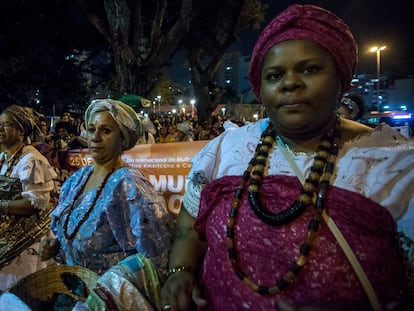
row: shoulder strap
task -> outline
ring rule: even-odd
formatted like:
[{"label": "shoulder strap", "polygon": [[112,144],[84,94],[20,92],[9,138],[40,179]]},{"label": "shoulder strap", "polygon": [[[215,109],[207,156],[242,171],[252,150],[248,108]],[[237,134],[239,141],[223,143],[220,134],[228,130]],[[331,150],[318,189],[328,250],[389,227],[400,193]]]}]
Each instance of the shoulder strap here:
[{"label": "shoulder strap", "polygon": [[[383,310],[376,294],[372,286],[372,285],[354,253],[346,240],[333,220],[324,210],[322,216],[328,227],[338,242],[348,260],[355,272],[370,301],[372,307],[374,311],[381,311]],[[304,184],[305,180],[304,174],[300,171],[296,163],[292,158],[290,154],[284,145],[279,136],[276,137],[277,145],[280,149],[283,154],[292,167],[301,183]]]},{"label": "shoulder strap", "polygon": [[382,311],[382,308],[377,296],[372,286],[372,285],[354,253],[348,243],[331,217],[330,218],[324,209],[322,216],[328,227],[338,242],[342,249],[349,262],[353,268],[370,301],[372,307],[374,311]]}]

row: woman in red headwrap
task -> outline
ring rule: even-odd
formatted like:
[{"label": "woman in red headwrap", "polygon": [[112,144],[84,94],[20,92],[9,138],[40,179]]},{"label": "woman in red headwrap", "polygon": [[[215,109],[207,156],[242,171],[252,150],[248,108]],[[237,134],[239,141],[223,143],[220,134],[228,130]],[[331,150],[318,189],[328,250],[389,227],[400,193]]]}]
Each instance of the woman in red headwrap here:
[{"label": "woman in red headwrap", "polygon": [[310,5],[292,5],[274,19],[264,30],[255,45],[249,71],[249,78],[254,92],[265,108],[268,118],[239,128],[227,130],[211,142],[192,159],[193,163],[177,224],[177,230],[169,262],[170,271],[161,291],[163,310],[190,310],[194,302],[200,310],[284,310],[282,306],[298,307],[303,305],[336,310],[386,310],[396,308],[402,301],[406,288],[406,268],[402,262],[397,232],[409,242],[414,236],[413,224],[414,194],[414,148],[406,139],[386,125],[373,129],[353,121],[339,118],[336,113],[338,102],[349,88],[357,63],[357,45],[348,27],[341,19],[322,8]]}]

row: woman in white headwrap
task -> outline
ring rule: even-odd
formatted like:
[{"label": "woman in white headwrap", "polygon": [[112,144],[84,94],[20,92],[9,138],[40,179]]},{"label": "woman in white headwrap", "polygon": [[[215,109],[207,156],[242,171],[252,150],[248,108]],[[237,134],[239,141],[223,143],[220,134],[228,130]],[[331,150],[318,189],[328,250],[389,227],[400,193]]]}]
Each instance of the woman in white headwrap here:
[{"label": "woman in white headwrap", "polygon": [[181,123],[180,122],[177,126],[176,137],[176,142],[190,142],[194,141],[193,128],[191,124],[189,122],[185,121]]},{"label": "woman in white headwrap", "polygon": [[85,118],[89,151],[94,163],[78,170],[68,178],[62,187],[58,206],[52,213],[52,230],[57,239],[45,242],[41,251],[42,258],[46,259],[53,255],[57,255],[61,261],[69,265],[80,265],[102,274],[121,260],[133,254],[140,254],[152,260],[162,279],[167,263],[167,256],[170,244],[170,217],[162,199],[147,179],[135,169],[129,167],[121,158],[123,151],[133,148],[141,134],[142,128],[141,121],[133,109],[120,101],[108,99],[100,99],[92,101],[85,114]]}]

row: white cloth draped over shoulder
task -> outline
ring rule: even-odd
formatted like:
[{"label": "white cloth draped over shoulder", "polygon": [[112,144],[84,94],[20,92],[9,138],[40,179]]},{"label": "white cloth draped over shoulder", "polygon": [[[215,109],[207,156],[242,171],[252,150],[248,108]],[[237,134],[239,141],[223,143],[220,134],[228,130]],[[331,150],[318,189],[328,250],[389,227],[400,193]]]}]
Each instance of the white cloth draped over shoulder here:
[{"label": "white cloth draped over shoulder", "polygon": [[[381,205],[388,210],[397,222],[398,229],[414,240],[414,176],[414,142],[408,140],[387,125],[380,125],[371,134],[362,136],[346,143],[340,151],[335,168],[333,185],[351,191],[359,193]],[[253,155],[261,134],[270,122],[267,118],[255,123],[251,123],[239,128],[231,128],[227,130],[220,136],[209,142],[192,160],[192,168],[188,175],[188,180],[187,190],[183,198],[183,205],[190,214],[195,217],[198,213],[200,196],[202,188],[211,181],[224,176],[241,176],[246,168]],[[285,175],[296,176],[294,170],[279,148],[275,147],[270,153],[268,170],[264,173],[268,175]],[[291,153],[291,157],[302,172],[307,176],[313,163],[315,154],[297,154]]]},{"label": "white cloth draped over shoulder", "polygon": [[[50,200],[50,192],[55,189],[55,184],[54,180],[57,176],[55,171],[46,158],[34,147],[30,145],[26,145],[23,149],[22,156],[20,160],[12,169],[10,177],[17,178],[21,181],[23,190],[22,195],[23,197],[28,199],[35,208],[39,209],[43,209],[47,208]],[[0,170],[0,175],[4,175],[9,168],[6,160]],[[0,158],[4,157],[4,153],[0,153]]]}]

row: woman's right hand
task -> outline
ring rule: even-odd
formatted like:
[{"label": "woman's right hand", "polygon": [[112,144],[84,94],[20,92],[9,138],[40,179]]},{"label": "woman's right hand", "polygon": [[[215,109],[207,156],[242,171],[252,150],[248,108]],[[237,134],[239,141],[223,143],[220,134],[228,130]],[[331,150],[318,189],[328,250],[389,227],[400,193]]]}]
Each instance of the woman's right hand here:
[{"label": "woman's right hand", "polygon": [[[179,271],[181,272],[174,273],[169,276],[165,282],[161,290],[161,302],[163,307],[162,310],[181,311],[188,311],[194,309],[194,304],[200,307],[206,306],[207,304],[206,300],[201,296],[201,292],[197,286],[195,276],[189,271]],[[170,305],[170,308],[166,307]]]},{"label": "woman's right hand", "polygon": [[41,239],[39,250],[39,256],[41,260],[42,261],[46,261],[54,257],[57,253],[59,249],[59,243],[57,239],[53,238],[46,238],[42,240]]}]

